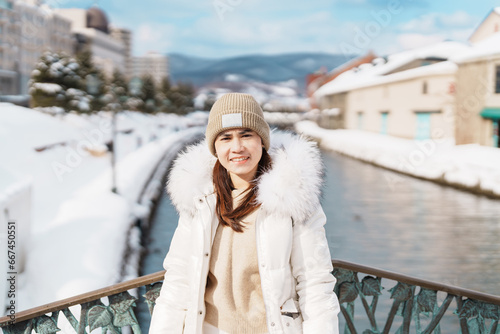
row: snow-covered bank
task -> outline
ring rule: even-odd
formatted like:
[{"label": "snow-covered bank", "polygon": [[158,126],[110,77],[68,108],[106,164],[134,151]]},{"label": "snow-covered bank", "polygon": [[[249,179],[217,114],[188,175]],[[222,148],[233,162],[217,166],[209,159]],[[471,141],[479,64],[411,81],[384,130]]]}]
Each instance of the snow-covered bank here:
[{"label": "snow-covered bank", "polygon": [[[296,131],[313,138],[319,142],[322,148],[332,150],[360,160],[402,173],[429,180],[434,181],[491,196],[500,197],[500,149],[472,144],[455,146],[453,139],[432,139],[419,141],[399,138],[364,131],[352,130],[329,130],[321,128],[315,123],[310,121],[302,121],[295,124]],[[387,173],[385,182],[391,187],[396,187],[403,178]]]},{"label": "snow-covered bank", "polygon": [[[68,114],[52,116],[38,111],[0,102],[0,205],[1,213],[8,212],[7,217],[0,217],[17,221],[18,230],[16,247],[24,246],[26,262],[22,269],[20,260],[21,248],[17,249],[17,278],[16,311],[26,309],[115,283],[124,274],[121,270],[131,226],[137,218],[147,216],[152,206],[147,200],[141,201],[141,194],[146,184],[162,187],[159,174],[151,181],[151,176],[158,164],[170,150],[177,150],[180,142],[190,141],[203,132],[206,115],[202,113],[195,113],[185,116],[170,114],[150,115],[132,112],[123,112],[117,115],[117,134],[115,139],[116,175],[118,195],[111,192],[110,154],[106,146],[111,138],[111,113],[102,113],[87,115]],[[0,284],[0,304],[6,302],[4,294],[6,284]],[[148,195],[156,191],[150,187],[146,191]],[[1,230],[0,236],[5,237],[6,230]],[[4,258],[0,256],[0,263],[5,263]]]},{"label": "snow-covered bank", "polygon": [[35,306],[83,293],[116,283],[121,277],[123,258],[127,244],[127,236],[136,219],[148,214],[151,207],[141,206],[137,201],[140,193],[161,159],[170,148],[179,141],[190,141],[201,133],[200,128],[194,128],[172,134],[160,140],[148,144],[124,158],[117,166],[117,175],[118,195],[111,192],[110,173],[109,169],[62,204],[55,218],[43,232],[34,236],[28,259],[24,285],[20,291],[20,305]]}]

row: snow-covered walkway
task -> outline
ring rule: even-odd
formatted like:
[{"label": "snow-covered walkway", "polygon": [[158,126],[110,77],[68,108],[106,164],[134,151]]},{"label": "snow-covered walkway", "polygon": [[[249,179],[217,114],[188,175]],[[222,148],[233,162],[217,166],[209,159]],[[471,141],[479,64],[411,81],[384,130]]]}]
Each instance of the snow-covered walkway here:
[{"label": "snow-covered walkway", "polygon": [[[500,196],[500,149],[473,144],[469,145],[454,145],[454,141],[449,139],[425,140],[419,141],[399,138],[365,131],[337,129],[339,130],[330,130],[321,128],[313,121],[302,121],[295,124],[296,131],[313,138],[319,142],[322,148],[335,151],[357,159],[399,172],[426,179],[494,196]],[[385,181],[392,187],[397,187],[402,178],[387,172]]]}]

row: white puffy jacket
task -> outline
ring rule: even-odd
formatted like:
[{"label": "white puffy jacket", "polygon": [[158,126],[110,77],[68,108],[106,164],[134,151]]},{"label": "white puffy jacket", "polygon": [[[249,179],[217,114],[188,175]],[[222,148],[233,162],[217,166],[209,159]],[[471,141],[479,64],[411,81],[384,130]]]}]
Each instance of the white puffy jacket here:
[{"label": "white puffy jacket", "polygon": [[[269,333],[289,333],[322,334],[338,333],[338,321],[339,303],[333,291],[335,279],[332,273],[331,258],[324,230],[326,218],[319,202],[320,190],[322,179],[322,166],[317,145],[293,134],[272,132],[271,140],[272,169],[264,174],[259,181],[257,200],[261,203],[256,219],[256,233],[258,262]],[[216,160],[210,153],[205,142],[191,147],[177,159],[170,174],[167,189],[180,215],[179,223],[172,240],[170,248],[164,262],[166,272],[163,285],[154,310],[150,330],[154,334],[176,333],[201,334],[205,313],[204,295],[212,244],[218,223],[215,211],[216,199],[212,182],[212,169]],[[294,318],[289,315],[297,312],[301,315]]]}]

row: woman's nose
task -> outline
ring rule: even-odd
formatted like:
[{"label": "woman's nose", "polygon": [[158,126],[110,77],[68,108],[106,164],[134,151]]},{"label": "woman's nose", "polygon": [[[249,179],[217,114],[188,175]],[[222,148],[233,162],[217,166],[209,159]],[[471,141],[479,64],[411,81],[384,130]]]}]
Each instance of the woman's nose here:
[{"label": "woman's nose", "polygon": [[235,138],[232,143],[232,149],[234,152],[238,152],[241,151],[243,144],[242,146],[242,142],[239,138]]}]

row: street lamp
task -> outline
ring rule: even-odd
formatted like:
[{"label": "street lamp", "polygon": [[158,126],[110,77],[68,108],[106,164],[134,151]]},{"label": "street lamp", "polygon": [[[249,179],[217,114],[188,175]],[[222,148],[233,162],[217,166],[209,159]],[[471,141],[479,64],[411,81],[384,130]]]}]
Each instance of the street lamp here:
[{"label": "street lamp", "polygon": [[112,138],[110,148],[111,146],[111,156],[112,178],[112,189],[111,189],[113,193],[117,193],[116,178],[116,157],[115,152],[116,132],[117,134],[116,127],[116,113],[120,110],[120,105],[118,102],[116,91],[116,87],[113,85],[110,90],[110,93],[112,98],[111,103],[108,104],[108,108],[112,113]]},{"label": "street lamp", "polygon": [[[114,145],[115,141],[116,125],[115,113],[113,109],[115,108],[115,102],[116,98],[113,90],[111,91],[112,99],[112,103],[111,107],[112,115],[112,136],[111,143],[106,145],[111,154],[111,160],[112,182],[112,189],[111,189],[113,193],[117,193],[116,181],[115,164],[115,152]],[[101,82],[98,77],[94,74],[89,74],[85,76],[85,80],[87,88],[87,92],[91,95],[95,97],[99,93],[99,89],[101,84]]]},{"label": "street lamp", "polygon": [[[116,164],[115,145],[117,132],[116,123],[116,117],[118,112],[122,111],[123,107],[122,106],[127,102],[128,98],[124,91],[119,87],[112,85],[110,91],[111,97],[111,101],[106,108],[112,112],[112,138],[110,146],[111,155],[112,173],[112,192],[117,193],[116,178]],[[140,81],[133,81],[133,78],[129,86],[129,90],[132,95],[138,95],[140,91],[142,84],[141,80],[137,78]]]}]

